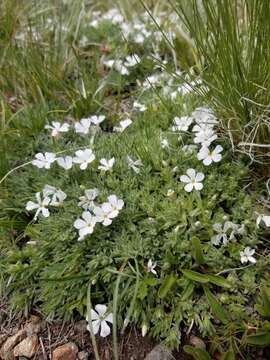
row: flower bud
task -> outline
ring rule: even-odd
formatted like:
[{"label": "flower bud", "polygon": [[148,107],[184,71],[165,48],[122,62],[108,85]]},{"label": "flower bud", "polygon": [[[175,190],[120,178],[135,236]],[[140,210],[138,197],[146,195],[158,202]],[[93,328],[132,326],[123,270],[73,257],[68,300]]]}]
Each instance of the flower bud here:
[{"label": "flower bud", "polygon": [[148,330],[148,327],[146,323],[143,323],[142,328],[142,336],[143,338],[146,334]]}]

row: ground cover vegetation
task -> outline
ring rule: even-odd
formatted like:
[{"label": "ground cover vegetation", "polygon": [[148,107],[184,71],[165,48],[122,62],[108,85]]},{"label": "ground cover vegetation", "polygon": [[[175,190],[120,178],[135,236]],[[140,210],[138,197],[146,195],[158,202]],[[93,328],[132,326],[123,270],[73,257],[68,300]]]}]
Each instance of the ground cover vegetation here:
[{"label": "ground cover vegetation", "polygon": [[[72,317],[75,312],[88,319],[90,334],[95,345],[95,336],[108,336],[113,333],[115,358],[117,358],[117,336],[131,324],[161,341],[171,348],[178,348],[188,333],[194,331],[210,339],[209,353],[219,352],[227,359],[233,359],[237,353],[247,358],[251,346],[269,345],[269,229],[270,224],[267,171],[258,174],[254,162],[267,162],[268,118],[268,56],[265,37],[270,32],[266,17],[270,9],[266,1],[210,1],[193,3],[190,9],[185,2],[157,3],[144,2],[111,4],[62,1],[56,6],[53,2],[3,1],[0,6],[1,95],[0,172],[1,176],[0,223],[1,293],[8,297],[12,307],[26,313],[37,306],[48,319]],[[186,347],[186,351],[201,359],[210,357],[205,351]],[[238,143],[249,142],[248,150],[235,152]],[[244,14],[243,27],[239,25],[238,3]],[[264,18],[262,30],[259,25]]]}]

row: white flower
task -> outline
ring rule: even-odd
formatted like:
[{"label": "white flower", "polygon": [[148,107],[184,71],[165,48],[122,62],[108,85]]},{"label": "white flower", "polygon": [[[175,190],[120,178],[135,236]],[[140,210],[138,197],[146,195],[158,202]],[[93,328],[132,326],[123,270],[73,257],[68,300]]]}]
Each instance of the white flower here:
[{"label": "white flower", "polygon": [[231,222],[227,221],[226,223],[225,221],[223,228],[222,225],[219,223],[217,223],[213,224],[213,229],[217,234],[212,237],[211,240],[214,245],[220,245],[221,241],[222,241],[224,245],[226,245],[228,241],[227,231],[231,228]]},{"label": "white flower", "polygon": [[161,142],[160,143],[162,148],[164,149],[169,148],[169,143],[167,139],[161,139]]},{"label": "white flower", "polygon": [[196,109],[195,110],[192,114],[192,116],[198,124],[204,124],[210,126],[208,127],[213,127],[214,125],[218,123],[217,119],[212,112],[212,110],[206,107],[200,107]]},{"label": "white flower", "polygon": [[122,199],[118,199],[116,195],[111,195],[107,198],[108,200],[109,205],[110,203],[112,210],[112,214],[110,215],[114,217],[118,216],[119,212],[123,207],[124,205],[124,201]]},{"label": "white flower", "polygon": [[241,263],[248,263],[246,262],[256,263],[256,260],[253,256],[255,252],[255,249],[251,249],[250,247],[247,247],[243,250],[245,251],[240,251],[240,255]]},{"label": "white flower", "polygon": [[84,193],[86,195],[79,197],[80,202],[78,203],[78,207],[79,206],[86,210],[93,210],[95,206],[94,200],[95,200],[99,193],[99,190],[94,188],[95,189],[86,189]]},{"label": "white flower", "polygon": [[124,65],[127,67],[132,67],[139,64],[141,60],[140,57],[136,54],[132,54],[134,55],[127,56],[125,60]]},{"label": "white flower", "polygon": [[59,166],[60,166],[66,170],[67,170],[71,169],[73,164],[73,160],[71,156],[68,156],[64,157],[60,157],[56,159],[57,162]]},{"label": "white flower", "polygon": [[109,171],[111,171],[115,162],[115,158],[114,157],[108,160],[104,158],[103,157],[100,161],[100,166],[99,164],[98,169],[104,171],[104,172]]},{"label": "white flower", "polygon": [[203,186],[202,182],[204,178],[204,174],[200,172],[199,171],[196,175],[196,171],[193,169],[191,168],[186,171],[187,175],[182,175],[180,178],[181,182],[187,183],[184,188],[187,192],[191,192],[195,187],[195,190],[200,190],[204,187]]},{"label": "white flower", "polygon": [[172,131],[188,131],[189,126],[190,126],[193,121],[194,120],[190,117],[186,116],[182,116],[181,118],[177,117],[174,118],[174,126],[172,127]]},{"label": "white flower", "polygon": [[197,132],[194,138],[194,143],[199,143],[203,146],[204,146],[208,147],[216,138],[217,140],[217,136],[215,133],[212,129],[207,128],[207,129]]},{"label": "white flower", "polygon": [[79,150],[75,152],[76,157],[73,158],[73,162],[76,163],[80,164],[80,168],[81,170],[85,170],[87,168],[88,164],[95,160],[95,156],[92,150],[91,149],[87,149],[85,150]]},{"label": "white flower", "polygon": [[123,61],[119,60],[107,60],[109,61],[104,61],[104,65],[110,68],[114,68],[117,71],[122,75],[129,75],[129,71],[125,65],[124,66]]},{"label": "white flower", "polygon": [[142,44],[144,42],[145,38],[145,36],[143,34],[139,33],[137,33],[134,38],[135,39],[133,39],[135,43]]},{"label": "white flower", "polygon": [[229,240],[231,240],[235,239],[235,235],[242,235],[244,232],[244,224],[242,225],[241,226],[230,221],[226,221],[223,226],[219,223],[215,223],[213,226],[213,230],[218,234],[212,237],[211,240],[214,245],[220,245],[221,241],[222,241],[225,246],[227,244]]},{"label": "white flower", "polygon": [[205,123],[199,123],[201,124],[197,124],[193,126],[192,131],[193,132],[203,132],[209,130],[213,130],[213,126],[210,125]]},{"label": "white flower", "polygon": [[88,134],[91,124],[91,118],[83,118],[78,122],[76,122],[74,126],[75,126],[75,132],[81,134]]},{"label": "white flower", "polygon": [[47,197],[52,196],[50,204],[52,206],[57,206],[61,205],[66,198],[68,196],[60,189],[58,189],[50,185],[45,185],[43,192],[44,197]]},{"label": "white flower", "polygon": [[98,125],[105,120],[105,116],[103,115],[98,115],[100,116],[95,115],[93,116],[91,116],[90,119],[91,123],[95,124],[93,125]]},{"label": "white flower", "polygon": [[80,241],[84,239],[88,234],[92,234],[97,221],[95,217],[88,211],[84,211],[82,214],[82,219],[77,219],[74,223],[74,227],[79,230],[79,236],[78,241]]},{"label": "white flower", "polygon": [[40,212],[41,212],[44,217],[49,217],[50,214],[48,209],[47,207],[49,204],[51,199],[48,197],[44,197],[44,199],[41,199],[40,192],[37,192],[35,195],[37,200],[37,204],[32,201],[28,201],[26,205],[26,209],[27,211],[31,211],[36,209],[36,214],[35,212],[34,220],[36,220]]},{"label": "white flower", "polygon": [[147,107],[143,104],[140,103],[136,101],[133,103],[133,109],[137,110],[141,112],[143,112],[147,110]]},{"label": "white flower", "polygon": [[142,166],[142,163],[140,159],[136,160],[133,160],[131,157],[127,156],[127,161],[129,169],[130,168],[137,173],[141,172],[140,171],[139,167]]},{"label": "white flower", "polygon": [[[91,319],[88,318],[88,314],[86,317],[87,322],[91,321],[92,323],[93,335],[99,334],[98,333],[101,328],[100,335],[103,337],[107,337],[110,333],[110,328],[107,323],[113,323],[113,314],[111,313],[107,314],[107,306],[99,304],[95,306],[95,310],[91,309],[90,312]],[[89,332],[90,331],[91,333],[91,328],[88,324],[87,328]]]},{"label": "white flower", "polygon": [[258,228],[262,220],[265,223],[266,227],[270,227],[270,216],[268,215],[259,214],[257,218],[256,223],[256,224]]},{"label": "white flower", "polygon": [[52,162],[53,164],[56,159],[56,155],[54,153],[46,152],[44,154],[42,153],[38,153],[35,155],[35,159],[32,162],[33,165],[39,168],[41,168],[50,169]]},{"label": "white flower", "polygon": [[132,124],[132,120],[128,118],[129,119],[127,119],[120,121],[119,125],[121,126],[117,126],[113,128],[114,131],[122,133],[126,128]]},{"label": "white flower", "polygon": [[207,147],[203,146],[200,150],[197,156],[197,157],[199,160],[203,160],[203,164],[207,166],[208,166],[213,162],[218,162],[222,159],[222,155],[220,154],[223,150],[223,147],[219,145],[217,145],[214,150],[210,151],[211,150]]},{"label": "white flower", "polygon": [[157,275],[157,273],[155,269],[155,268],[157,264],[156,262],[153,263],[151,259],[149,259],[147,265],[147,272],[151,272],[155,275]]},{"label": "white flower", "polygon": [[105,202],[99,207],[95,207],[93,210],[94,213],[96,217],[96,221],[101,223],[105,226],[109,226],[112,222],[112,219],[116,217],[118,214],[115,213],[110,203],[109,202]]},{"label": "white flower", "polygon": [[63,132],[67,132],[69,129],[69,125],[70,124],[66,123],[61,124],[60,122],[52,121],[52,125],[47,125],[46,124],[45,129],[50,129],[52,130],[51,135],[53,137],[57,136],[59,133]]}]

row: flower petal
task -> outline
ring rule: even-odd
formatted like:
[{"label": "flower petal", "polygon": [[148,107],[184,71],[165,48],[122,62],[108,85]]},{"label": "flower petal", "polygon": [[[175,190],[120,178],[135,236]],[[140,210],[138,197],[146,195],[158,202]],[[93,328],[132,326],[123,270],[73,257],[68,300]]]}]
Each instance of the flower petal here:
[{"label": "flower petal", "polygon": [[100,333],[101,337],[107,337],[110,333],[111,332],[110,328],[104,319],[102,322],[101,320],[101,331]]},{"label": "flower petal", "polygon": [[193,184],[191,183],[187,183],[189,184],[185,185],[184,189],[186,190],[184,191],[191,192],[193,189]]},{"label": "flower petal", "polygon": [[99,315],[101,317],[102,317],[106,314],[107,308],[107,306],[102,304],[97,304],[95,307],[95,309]]}]

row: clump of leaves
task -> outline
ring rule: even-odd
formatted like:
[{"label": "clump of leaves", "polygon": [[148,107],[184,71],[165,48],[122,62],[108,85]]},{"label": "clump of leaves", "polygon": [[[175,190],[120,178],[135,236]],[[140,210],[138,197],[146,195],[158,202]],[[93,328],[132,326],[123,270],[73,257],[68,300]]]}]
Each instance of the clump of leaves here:
[{"label": "clump of leaves", "polygon": [[268,147],[270,132],[268,119],[269,107],[269,77],[270,51],[268,39],[270,35],[270,25],[268,20],[270,15],[270,9],[267,1],[232,0],[210,0],[183,2],[179,0],[171,3],[185,24],[195,44],[203,70],[202,77],[205,87],[201,94],[207,100],[209,104],[223,120],[223,126],[229,133],[231,138],[240,151],[244,151],[252,156],[256,155],[258,161],[262,156],[266,162],[269,155]]}]

